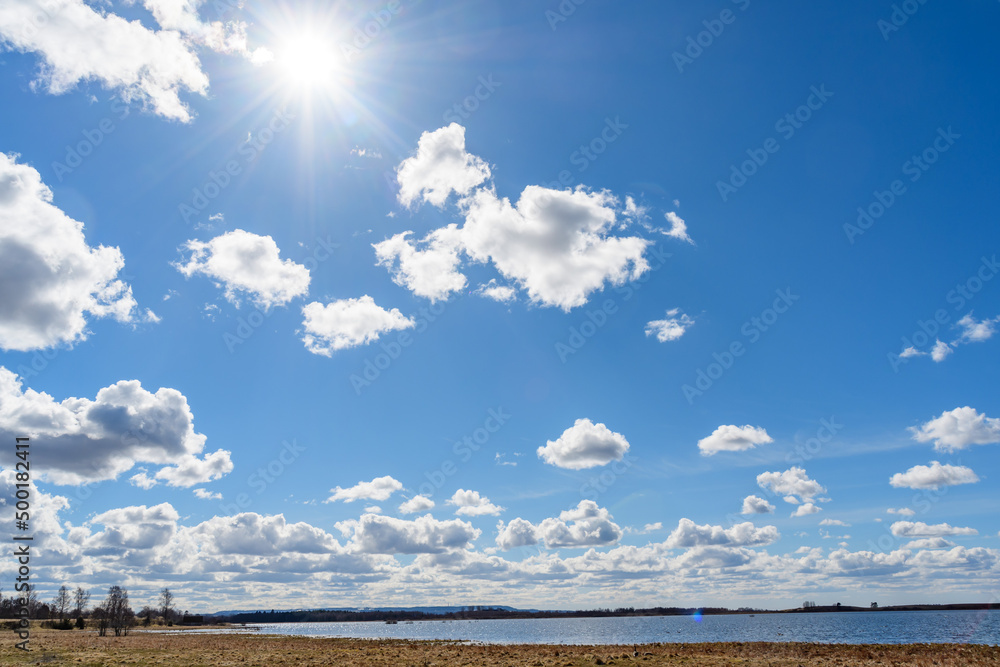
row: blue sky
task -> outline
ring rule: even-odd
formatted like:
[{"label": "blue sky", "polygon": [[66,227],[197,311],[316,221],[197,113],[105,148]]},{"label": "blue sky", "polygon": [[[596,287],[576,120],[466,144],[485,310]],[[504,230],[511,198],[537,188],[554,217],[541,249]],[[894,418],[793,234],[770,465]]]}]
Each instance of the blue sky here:
[{"label": "blue sky", "polygon": [[1000,440],[995,372],[999,358],[997,181],[996,2],[771,7],[745,0],[679,7],[580,2],[274,4],[15,0],[0,9],[0,276],[0,420],[2,477],[12,504],[14,437],[32,437],[38,587],[126,585],[140,604],[168,585],[189,609],[405,604],[495,604],[571,608],[619,605],[796,606],[804,599],[851,604],[995,600],[1000,562],[996,447]]}]

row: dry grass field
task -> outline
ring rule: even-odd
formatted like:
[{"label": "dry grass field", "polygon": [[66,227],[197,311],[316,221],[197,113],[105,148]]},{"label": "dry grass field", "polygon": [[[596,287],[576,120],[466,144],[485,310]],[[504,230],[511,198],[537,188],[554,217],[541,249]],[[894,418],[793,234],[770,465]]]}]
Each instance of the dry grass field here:
[{"label": "dry grass field", "polygon": [[749,667],[846,667],[875,665],[935,667],[1000,665],[1000,647],[965,645],[842,645],[750,643],[686,644],[657,644],[633,646],[474,645],[440,641],[426,642],[387,640],[327,639],[258,635],[159,633],[134,632],[127,637],[98,637],[95,631],[32,630],[30,655],[14,648],[15,635],[11,631],[0,646],[0,665],[41,665],[85,667],[135,666],[148,667],[350,667],[375,666],[394,667],[497,666],[570,667],[597,665],[618,665],[714,667],[728,664]]}]

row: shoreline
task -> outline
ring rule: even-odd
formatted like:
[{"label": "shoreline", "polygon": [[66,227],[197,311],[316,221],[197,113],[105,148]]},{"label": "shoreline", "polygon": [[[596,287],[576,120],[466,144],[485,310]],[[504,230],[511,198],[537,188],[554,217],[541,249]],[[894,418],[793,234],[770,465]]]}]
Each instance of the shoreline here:
[{"label": "shoreline", "polygon": [[253,633],[220,633],[190,632],[194,627],[154,632],[135,629],[126,637],[98,637],[96,631],[65,631],[32,629],[29,655],[15,648],[11,637],[0,646],[0,665],[59,661],[63,664],[82,664],[91,667],[156,664],[160,667],[203,666],[209,667],[320,666],[334,664],[348,667],[370,665],[384,667],[470,665],[486,666],[529,665],[536,667],[577,667],[632,663],[650,666],[704,665],[710,667],[739,663],[748,667],[847,667],[882,664],[912,666],[936,664],[942,667],[962,665],[983,666],[1000,664],[1000,646],[964,644],[842,644],[741,642],[661,643],[634,645],[489,644],[452,640],[421,640],[321,638]]}]

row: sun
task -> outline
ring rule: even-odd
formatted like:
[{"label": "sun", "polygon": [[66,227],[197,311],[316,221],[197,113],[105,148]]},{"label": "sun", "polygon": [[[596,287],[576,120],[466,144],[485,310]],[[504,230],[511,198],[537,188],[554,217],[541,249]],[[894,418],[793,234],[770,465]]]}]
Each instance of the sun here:
[{"label": "sun", "polygon": [[295,87],[304,89],[331,88],[336,86],[341,78],[343,58],[330,38],[310,31],[302,31],[285,39],[276,54],[276,63],[280,76],[289,84]]}]

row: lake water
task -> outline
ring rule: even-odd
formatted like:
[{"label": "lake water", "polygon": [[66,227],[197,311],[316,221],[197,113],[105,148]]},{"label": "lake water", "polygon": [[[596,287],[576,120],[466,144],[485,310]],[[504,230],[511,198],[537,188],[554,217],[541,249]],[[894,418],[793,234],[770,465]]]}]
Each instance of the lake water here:
[{"label": "lake water", "polygon": [[379,622],[253,624],[248,626],[262,633],[326,637],[463,640],[493,644],[621,644],[741,641],[844,643],[850,644],[969,643],[1000,645],[1000,611],[950,611],[890,612],[859,612],[704,616],[699,620],[689,616],[494,620],[418,621],[391,625]]}]

